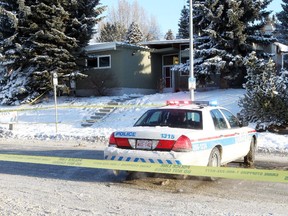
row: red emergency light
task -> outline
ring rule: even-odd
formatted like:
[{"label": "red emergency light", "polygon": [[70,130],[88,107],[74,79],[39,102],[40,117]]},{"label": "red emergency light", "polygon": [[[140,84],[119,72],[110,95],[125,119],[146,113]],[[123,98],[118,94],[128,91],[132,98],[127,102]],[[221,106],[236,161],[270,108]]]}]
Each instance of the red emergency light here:
[{"label": "red emergency light", "polygon": [[172,100],[168,100],[170,101],[166,101],[166,105],[188,105],[194,103],[191,101],[184,101]]},{"label": "red emergency light", "polygon": [[193,104],[201,106],[217,106],[217,101],[210,101],[212,102],[206,101],[193,101],[189,100],[185,101],[179,100],[168,100],[170,101],[166,101],[166,105],[168,106],[169,105],[173,105],[177,106],[184,105],[188,105]]}]

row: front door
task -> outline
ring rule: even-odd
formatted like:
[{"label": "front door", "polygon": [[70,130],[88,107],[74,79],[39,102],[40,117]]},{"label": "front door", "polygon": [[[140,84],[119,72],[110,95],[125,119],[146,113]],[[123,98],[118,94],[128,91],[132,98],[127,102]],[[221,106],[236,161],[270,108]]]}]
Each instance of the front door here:
[{"label": "front door", "polygon": [[169,55],[164,55],[163,58],[162,75],[162,79],[165,81],[164,86],[163,92],[174,92],[175,90],[175,80],[174,73],[172,70],[172,69],[175,64],[178,64],[178,55],[176,54],[173,54]]},{"label": "front door", "polygon": [[173,76],[174,74],[172,70],[171,70],[173,66],[163,66],[163,72],[162,76],[164,81],[165,81],[163,92],[165,93],[170,92],[174,92],[174,76]]}]

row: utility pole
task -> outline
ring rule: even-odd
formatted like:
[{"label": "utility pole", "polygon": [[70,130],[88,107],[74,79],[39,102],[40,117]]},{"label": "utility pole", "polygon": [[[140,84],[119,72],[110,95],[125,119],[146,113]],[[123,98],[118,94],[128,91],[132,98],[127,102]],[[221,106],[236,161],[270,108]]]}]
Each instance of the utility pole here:
[{"label": "utility pole", "polygon": [[194,91],[196,88],[196,80],[194,76],[194,56],[193,35],[193,9],[192,0],[190,0],[190,12],[189,21],[190,39],[190,47],[189,51],[190,57],[190,70],[188,84],[190,92],[190,98],[193,102],[195,100],[194,95]]},{"label": "utility pole", "polygon": [[55,109],[55,123],[56,135],[58,132],[58,115],[57,100],[57,92],[58,78],[58,74],[55,72],[52,73],[53,79],[53,83],[54,93]]}]

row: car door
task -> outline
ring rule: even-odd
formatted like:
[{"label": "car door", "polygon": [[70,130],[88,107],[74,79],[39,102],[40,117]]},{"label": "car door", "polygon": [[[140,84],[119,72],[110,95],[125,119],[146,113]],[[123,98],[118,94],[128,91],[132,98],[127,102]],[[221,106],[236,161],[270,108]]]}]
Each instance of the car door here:
[{"label": "car door", "polygon": [[[221,162],[223,163],[227,163],[232,161],[241,157],[244,151],[244,150],[240,148],[242,143],[236,142],[241,136],[242,132],[239,123],[235,122],[232,125],[232,121],[233,117],[229,115],[225,111],[225,116],[223,111],[219,109],[214,109],[210,111],[210,113],[214,124],[215,130],[217,134],[218,140],[217,138],[218,145],[222,146]],[[228,121],[229,118],[231,122]]]},{"label": "car door", "polygon": [[240,157],[245,156],[249,150],[250,146],[250,143],[251,139],[245,127],[241,127],[241,125],[239,121],[232,113],[225,109],[220,109],[220,111],[221,111],[228,122],[231,133],[231,134],[235,133],[235,144],[233,150],[234,153]]}]

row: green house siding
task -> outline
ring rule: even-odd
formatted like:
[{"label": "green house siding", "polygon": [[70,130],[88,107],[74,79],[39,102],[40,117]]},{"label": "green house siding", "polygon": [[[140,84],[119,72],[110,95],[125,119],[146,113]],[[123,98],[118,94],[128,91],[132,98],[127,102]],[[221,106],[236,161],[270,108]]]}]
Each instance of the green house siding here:
[{"label": "green house siding", "polygon": [[[139,46],[117,42],[113,42],[94,44],[87,46],[86,49],[88,56],[99,59],[98,64],[100,64],[100,59],[104,60],[101,63],[107,63],[106,59],[98,56],[109,55],[111,58],[111,67],[107,68],[92,68],[85,67],[84,73],[88,75],[87,79],[77,80],[76,87],[76,94],[83,96],[95,95],[99,94],[98,87],[102,86],[110,92],[108,94],[113,95],[126,93],[126,90],[135,93],[143,93],[168,92],[179,91],[188,89],[188,80],[189,76],[184,76],[177,72],[172,71],[173,65],[180,63],[180,62],[185,63],[189,56],[188,47],[189,49],[189,40],[183,39],[184,40],[154,41],[143,43]],[[93,65],[98,66],[95,62],[89,60],[89,65]]]},{"label": "green house siding", "polygon": [[104,83],[106,89],[121,88],[131,88],[148,89],[157,90],[157,76],[152,73],[150,52],[148,51],[136,49],[134,47],[130,48],[124,47],[117,47],[117,50],[112,50],[92,52],[88,53],[88,56],[96,56],[111,55],[111,68],[100,69],[92,68],[86,68],[83,72],[89,76],[82,80],[77,80],[77,89],[78,95],[82,96],[91,95],[95,95],[99,94],[96,89],[96,85],[101,85],[99,84]]},{"label": "green house siding", "polygon": [[115,65],[115,73],[117,74],[119,82],[119,87],[130,88],[143,88],[154,89],[157,87],[154,84],[153,74],[152,73],[150,59],[150,53],[146,51],[137,51],[125,50],[121,50],[121,54],[117,57]]}]

